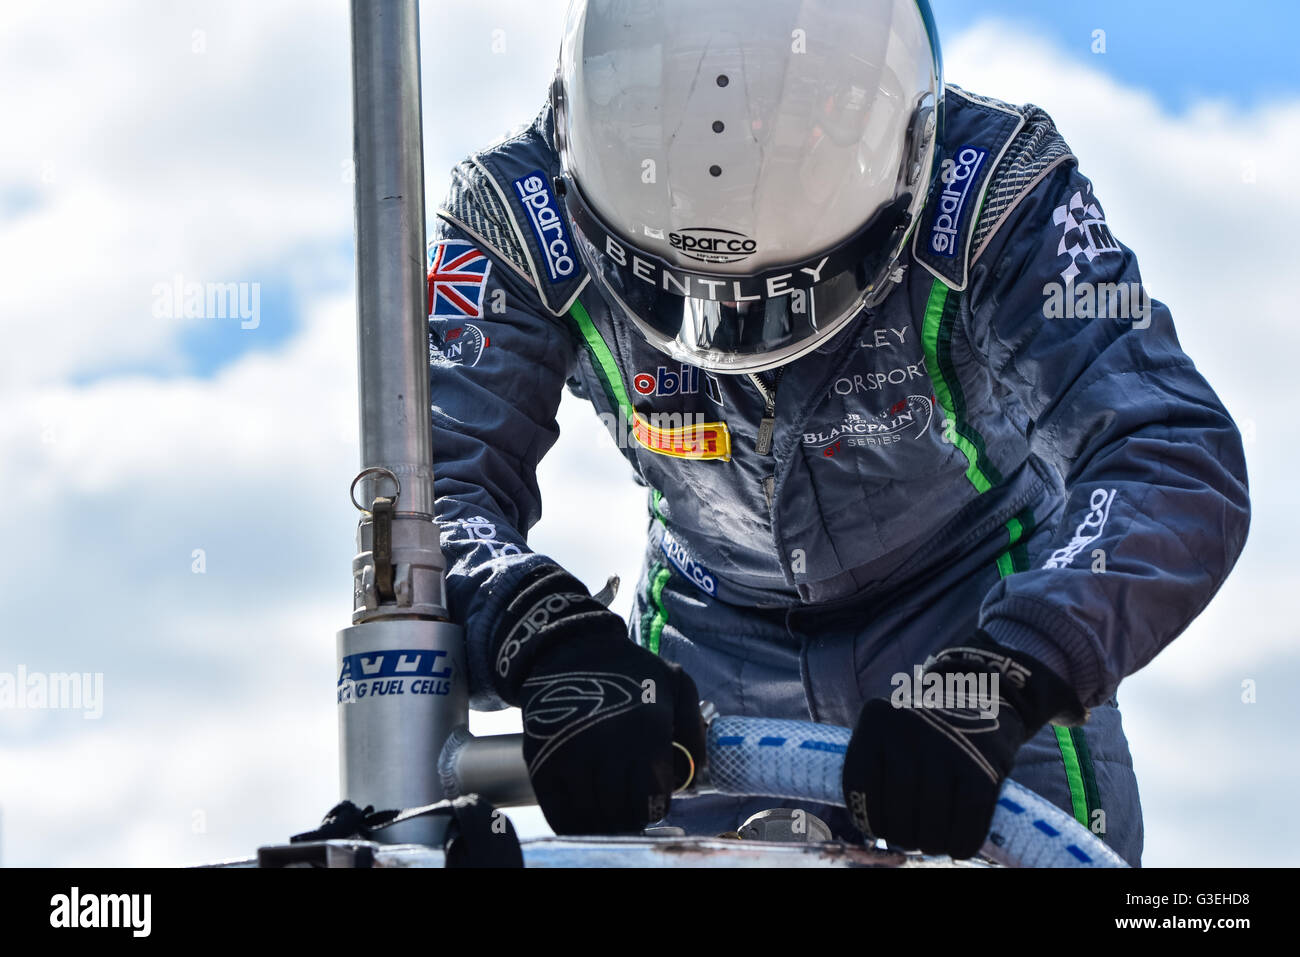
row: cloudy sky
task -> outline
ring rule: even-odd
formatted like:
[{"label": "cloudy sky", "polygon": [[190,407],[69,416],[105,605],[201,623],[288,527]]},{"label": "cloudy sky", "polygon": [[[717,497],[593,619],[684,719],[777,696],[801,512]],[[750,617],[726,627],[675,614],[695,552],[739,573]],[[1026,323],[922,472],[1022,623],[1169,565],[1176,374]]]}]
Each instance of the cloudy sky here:
[{"label": "cloudy sky", "polygon": [[[176,864],[244,855],[314,824],[337,797],[333,635],[348,622],[355,517],[346,490],[357,465],[347,9],[343,2],[156,2],[48,6],[28,1],[0,4],[0,342],[0,456],[10,500],[0,514],[0,671],[102,673],[102,717],[71,710],[0,709],[0,862],[15,865]],[[1300,19],[1294,4],[1248,0],[1228,33],[1217,4],[936,0],[948,78],[978,92],[1049,109],[1095,184],[1116,234],[1139,253],[1150,291],[1173,308],[1183,343],[1243,426],[1255,503],[1251,539],[1234,575],[1206,613],[1172,647],[1119,691],[1147,808],[1147,864],[1300,864],[1300,833],[1290,799],[1300,784],[1293,730],[1300,671],[1296,606],[1300,433],[1290,396],[1300,339],[1290,295],[1300,197],[1288,178],[1300,145],[1300,83],[1289,44]],[[456,160],[535,114],[555,59],[562,0],[494,0],[470,4],[422,3],[427,191],[432,206]],[[595,587],[611,572],[636,581],[644,500],[589,411],[567,399],[560,419],[566,435],[541,469],[547,511],[531,540]],[[258,321],[170,317],[158,302],[175,280],[258,284]],[[476,730],[509,729],[509,714],[476,721]],[[515,820],[536,834],[540,816],[523,810]]]}]

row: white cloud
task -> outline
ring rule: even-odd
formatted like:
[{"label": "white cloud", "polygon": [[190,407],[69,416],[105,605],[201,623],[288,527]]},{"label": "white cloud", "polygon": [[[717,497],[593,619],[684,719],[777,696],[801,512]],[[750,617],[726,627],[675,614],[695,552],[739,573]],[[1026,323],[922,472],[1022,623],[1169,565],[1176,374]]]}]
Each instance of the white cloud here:
[{"label": "white cloud", "polygon": [[[9,389],[50,381],[62,375],[135,361],[175,364],[179,323],[151,318],[153,286],[180,274],[197,281],[268,281],[289,249],[348,233],[351,197],[339,165],[350,153],[345,6],[238,3],[88,6],[61,23],[7,5],[6,50],[0,69],[0,110],[8,118],[0,181],[31,194],[32,204],[0,229],[0,253],[9,273],[0,324],[7,338],[30,343],[33,348],[0,352],[0,381]],[[203,31],[203,52],[194,52],[195,31]]]},{"label": "white cloud", "polygon": [[[352,188],[344,173],[351,160],[351,100],[347,4],[241,2],[89,5],[62,22],[37,13],[40,7],[6,4],[0,19],[0,113],[7,119],[0,167],[0,259],[7,268],[0,332],[33,348],[0,351],[0,388],[23,388],[63,376],[138,362],[175,369],[182,323],[151,318],[154,285],[180,275],[193,282],[275,282],[292,257],[311,255],[320,242],[346,242],[352,227]],[[465,154],[533,116],[543,99],[556,52],[561,3],[424,4],[422,24],[429,203],[441,199],[449,167]],[[12,192],[28,200],[6,223],[4,197]],[[495,29],[506,52],[492,54]],[[485,57],[500,68],[485,76]]]}]

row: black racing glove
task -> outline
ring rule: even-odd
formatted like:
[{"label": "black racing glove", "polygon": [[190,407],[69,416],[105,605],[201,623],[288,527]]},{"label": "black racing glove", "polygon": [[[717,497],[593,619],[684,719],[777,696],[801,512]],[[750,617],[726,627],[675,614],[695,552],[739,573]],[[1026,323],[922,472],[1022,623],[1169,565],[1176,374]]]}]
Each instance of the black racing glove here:
[{"label": "black racing glove", "polygon": [[706,737],[695,684],[677,664],[668,663],[630,641],[623,620],[593,599],[578,580],[550,564],[527,575],[504,613],[494,644],[494,676],[501,698],[523,710],[524,752],[533,788],[548,823],[559,834],[636,832],[667,814],[672,791],[686,780],[692,763],[672,743],[676,741],[688,750],[696,768],[703,767]]},{"label": "black racing glove", "polygon": [[[864,704],[845,756],[843,782],[846,804],[859,831],[901,847],[962,859],[974,856],[985,842],[1002,785],[1022,745],[1048,721],[1070,725],[1082,724],[1088,716],[1073,690],[1051,670],[1027,654],[1000,647],[982,630],[968,643],[941,651],[926,662],[920,687],[900,685],[890,699],[873,699]],[[986,694],[983,702],[971,699],[970,690],[978,691],[981,680]],[[956,677],[975,680],[959,684]]]}]

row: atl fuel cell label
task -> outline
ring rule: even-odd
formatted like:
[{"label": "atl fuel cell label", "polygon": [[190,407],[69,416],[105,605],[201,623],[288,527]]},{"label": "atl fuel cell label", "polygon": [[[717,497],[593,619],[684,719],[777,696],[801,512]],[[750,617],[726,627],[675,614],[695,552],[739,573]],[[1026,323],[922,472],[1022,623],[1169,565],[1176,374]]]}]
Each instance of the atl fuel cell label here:
[{"label": "atl fuel cell label", "polygon": [[418,694],[447,695],[451,690],[452,667],[445,650],[419,649],[396,649],[348,655],[343,658],[337,685],[339,703],[373,697]]}]

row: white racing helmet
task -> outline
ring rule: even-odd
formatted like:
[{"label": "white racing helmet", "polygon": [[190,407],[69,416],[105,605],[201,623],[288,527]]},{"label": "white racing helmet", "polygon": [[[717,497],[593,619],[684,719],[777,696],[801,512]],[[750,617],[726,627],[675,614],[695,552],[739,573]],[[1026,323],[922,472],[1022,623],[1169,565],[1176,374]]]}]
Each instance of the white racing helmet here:
[{"label": "white racing helmet", "polygon": [[753,373],[789,362],[827,341],[867,305],[882,298],[930,188],[943,88],[939,49],[927,0],[576,0],[570,8],[553,92],[556,144],[562,163],[561,190],[593,281],[610,302],[620,307],[649,342],[679,361],[721,373]]}]

